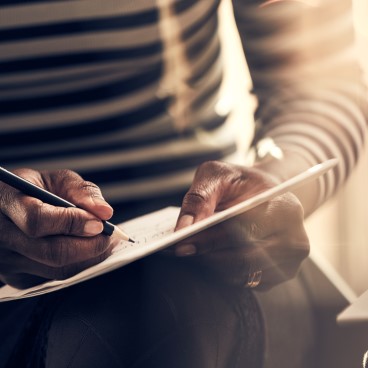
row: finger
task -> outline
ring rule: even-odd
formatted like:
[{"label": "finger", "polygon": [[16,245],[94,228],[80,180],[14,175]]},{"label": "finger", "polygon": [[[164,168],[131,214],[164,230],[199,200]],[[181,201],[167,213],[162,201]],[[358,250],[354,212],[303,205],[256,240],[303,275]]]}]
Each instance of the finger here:
[{"label": "finger", "polygon": [[213,161],[209,161],[201,165],[196,172],[193,182],[190,189],[184,198],[175,231],[183,228],[211,215],[217,210],[222,210],[232,206],[274,185],[270,178],[267,178],[255,169],[250,170],[245,167],[227,164],[223,162]]},{"label": "finger", "polygon": [[52,236],[37,239],[33,238],[28,238],[24,233],[20,232],[14,224],[10,223],[6,232],[2,234],[2,247],[11,251],[14,251],[30,259],[50,266],[59,267],[95,258],[107,251],[110,246],[110,237],[103,235],[92,237]]},{"label": "finger", "polygon": [[45,181],[49,190],[58,195],[91,213],[103,220],[108,220],[113,215],[113,209],[105,200],[102,195],[100,188],[95,184],[91,182],[83,180],[77,173],[69,170],[59,170],[59,171],[43,173]]},{"label": "finger", "polygon": [[221,191],[223,188],[219,185],[220,181],[218,175],[213,175],[217,170],[218,163],[214,162],[208,162],[200,166],[196,173],[191,186],[189,190],[183,198],[181,209],[175,229],[178,230],[192,224],[213,214],[217,206]]},{"label": "finger", "polygon": [[273,236],[260,240],[248,242],[244,239],[235,240],[229,236],[224,236],[225,232],[220,231],[216,234],[212,231],[207,231],[205,236],[201,237],[199,236],[188,239],[174,248],[174,255],[182,257],[193,256],[189,259],[195,263],[199,263],[221,280],[227,283],[243,285],[247,282],[250,272],[261,271],[265,273],[263,278],[268,285],[274,285],[288,279],[292,278],[296,273],[299,268],[301,263],[309,254],[309,243],[308,238],[301,236],[297,238],[286,238],[278,236]]},{"label": "finger", "polygon": [[63,235],[92,236],[97,235],[103,231],[103,225],[101,220],[90,213],[82,209],[57,207],[44,203],[38,199],[27,196],[15,190],[11,195],[12,201],[3,201],[2,208],[3,214],[10,218],[17,226],[20,230],[30,237],[38,238],[50,235],[65,234]]},{"label": "finger", "polygon": [[103,261],[111,254],[112,249],[111,246],[108,250],[96,257],[82,262],[78,262],[67,266],[57,267],[53,267],[34,261],[14,252],[0,252],[0,268],[1,272],[0,279],[5,283],[17,288],[22,289],[37,285],[46,281],[54,279],[59,280],[66,279],[90,267]]},{"label": "finger", "polygon": [[96,257],[89,259],[85,261],[74,263],[66,266],[60,267],[45,267],[41,270],[38,270],[37,267],[34,269],[29,270],[34,274],[46,277],[51,279],[62,280],[66,279],[75,275],[79,273],[88,268],[100,263],[106,259],[111,255],[111,249],[108,249],[107,251],[101,254]]},{"label": "finger", "polygon": [[207,274],[216,279],[216,281],[230,285],[245,286],[252,274],[257,271],[262,271],[261,281],[262,289],[267,289],[285,281],[289,280],[296,276],[302,260],[298,261],[284,261],[281,259],[275,260],[260,252],[254,251],[247,252],[240,248],[234,248],[220,249],[212,252],[188,258],[191,263],[199,265]]},{"label": "finger", "polygon": [[46,281],[45,279],[37,276],[20,273],[16,274],[10,274],[2,276],[1,279],[4,283],[10,286],[21,290],[29,288],[40,284]]},{"label": "finger", "polygon": [[210,216],[213,214],[216,207],[216,199],[209,194],[207,190],[202,190],[202,188],[192,187],[188,193],[187,192],[183,200],[180,213],[176,224],[175,231],[181,229]]},{"label": "finger", "polygon": [[244,214],[245,216],[249,215],[248,220],[253,222],[255,225],[253,229],[253,238],[262,238],[274,234],[284,234],[285,237],[293,237],[300,232],[304,233],[304,211],[302,205],[295,195],[288,193],[276,197],[262,205],[258,206],[252,210]]},{"label": "finger", "polygon": [[191,257],[185,259],[193,265],[197,266],[202,270],[203,274],[215,279],[217,282],[235,286],[243,286],[248,279],[248,276],[252,266],[252,258],[247,256],[241,248],[229,248],[225,249],[221,249],[208,253]]},{"label": "finger", "polygon": [[14,266],[12,271],[7,271],[3,270],[3,274],[10,274],[14,273],[14,268],[19,273],[41,277],[44,280],[48,280],[52,279],[61,280],[66,279],[88,268],[101,262],[107,258],[111,253],[111,249],[108,249],[107,251],[91,259],[85,260],[87,261],[78,262],[68,265],[59,267],[55,267],[49,266],[27,258],[21,255],[14,253],[6,257],[8,262],[13,264]]},{"label": "finger", "polygon": [[271,268],[267,268],[262,271],[262,278],[260,284],[256,289],[263,290],[267,290],[273,287],[286,281],[294,279],[297,275],[300,269],[301,263],[296,264],[295,262],[283,262]]},{"label": "finger", "polygon": [[30,275],[25,274],[27,267],[24,266],[29,262],[33,262],[18,254],[14,252],[8,251],[1,249],[0,254],[0,280],[6,284],[16,288],[21,289],[27,288],[44,281],[43,278],[36,277],[37,281]]},{"label": "finger", "polygon": [[246,229],[237,217],[232,219],[228,220],[202,231],[197,234],[186,239],[178,243],[171,248],[174,253],[178,256],[200,255],[209,253],[219,249],[230,247],[243,247],[247,245],[247,238]]},{"label": "finger", "polygon": [[[302,212],[298,206],[296,209],[283,207],[283,216],[276,213],[275,209],[283,200],[277,200],[276,203],[270,202],[261,205],[245,213],[223,222],[201,232],[180,242],[170,249],[178,256],[185,256],[206,254],[219,249],[225,249],[228,247],[237,247],[245,249],[249,252],[257,249],[265,254],[270,261],[283,257],[297,259],[303,259],[308,255],[309,249],[309,241],[303,223]],[[285,218],[289,218],[288,219],[285,226]],[[267,259],[264,255],[262,258]]]}]

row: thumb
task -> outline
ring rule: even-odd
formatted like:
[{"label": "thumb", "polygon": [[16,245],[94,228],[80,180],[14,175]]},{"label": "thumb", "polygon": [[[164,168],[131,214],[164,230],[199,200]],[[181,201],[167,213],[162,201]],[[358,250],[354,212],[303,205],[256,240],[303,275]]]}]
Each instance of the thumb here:
[{"label": "thumb", "polygon": [[93,214],[102,220],[108,220],[113,215],[113,209],[105,200],[102,195],[100,188],[95,184],[91,182],[83,180],[83,178],[76,173],[70,170],[59,170],[55,172],[48,173],[49,178],[49,182],[53,192],[74,204],[78,207],[84,209]]}]

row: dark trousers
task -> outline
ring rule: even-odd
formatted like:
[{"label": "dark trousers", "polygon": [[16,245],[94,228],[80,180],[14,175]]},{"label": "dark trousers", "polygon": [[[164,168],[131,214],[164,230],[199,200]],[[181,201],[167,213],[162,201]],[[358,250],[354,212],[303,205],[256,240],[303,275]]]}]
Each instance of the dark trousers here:
[{"label": "dark trousers", "polygon": [[[159,254],[139,261],[108,274],[64,290],[40,297],[9,363],[13,367],[58,367],[79,368],[87,367],[172,368],[214,368],[261,367],[264,335],[261,314],[252,292],[242,288],[235,288],[215,282],[205,270],[196,267],[186,260],[174,259]],[[32,300],[23,303],[36,303]],[[12,313],[7,317],[12,318]]]}]

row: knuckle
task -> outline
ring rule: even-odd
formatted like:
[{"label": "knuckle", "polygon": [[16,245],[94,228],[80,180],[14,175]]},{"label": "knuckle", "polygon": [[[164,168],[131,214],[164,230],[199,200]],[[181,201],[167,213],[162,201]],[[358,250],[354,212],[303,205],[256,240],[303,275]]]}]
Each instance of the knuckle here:
[{"label": "knuckle", "polygon": [[220,176],[226,171],[226,167],[227,167],[225,163],[218,161],[208,161],[201,163],[197,169],[195,175],[195,181],[199,179],[200,178],[207,178],[209,177],[216,178]]},{"label": "knuckle", "polygon": [[89,181],[82,181],[80,184],[80,189],[86,192],[92,197],[102,197],[101,191],[99,187],[94,183]]},{"label": "knuckle", "polygon": [[73,185],[70,184],[78,184],[83,179],[77,173],[71,170],[67,169],[62,169],[51,172],[48,177],[51,177],[53,182],[58,183],[58,185],[64,189],[68,196],[69,192],[73,186]]},{"label": "knuckle", "polygon": [[32,238],[37,238],[41,236],[42,236],[43,231],[45,224],[44,219],[42,215],[42,211],[43,203],[41,202],[37,202],[24,216],[24,231],[26,235]]},{"label": "knuckle", "polygon": [[73,171],[69,169],[59,169],[59,170],[51,172],[51,176],[54,177],[60,181],[62,181],[63,182],[67,180],[68,182],[70,179],[71,178],[78,177],[80,176]]},{"label": "knuckle", "polygon": [[71,210],[67,208],[63,208],[60,213],[60,217],[61,231],[64,234],[73,234],[77,232],[80,232],[83,228],[83,223],[81,219],[78,215],[76,211],[71,211]]},{"label": "knuckle", "polygon": [[[211,160],[213,161],[207,161],[201,164],[198,169],[196,173],[204,176],[211,177],[217,180],[231,179],[230,181],[243,179],[242,178],[246,175],[242,166],[242,170],[237,166],[221,161]],[[247,175],[249,175],[248,172],[247,170]],[[235,179],[234,177],[235,174]]]},{"label": "knuckle", "polygon": [[[63,266],[68,263],[70,257],[69,256],[69,250],[68,252],[69,247],[66,247],[64,242],[63,241],[58,239],[54,239],[54,242],[43,247],[43,259],[49,264],[53,266],[59,267]],[[74,247],[70,247],[71,250]]]},{"label": "knuckle", "polygon": [[[73,172],[73,181],[75,185],[76,188],[80,190],[98,190],[99,188],[95,183],[85,180],[80,176],[76,173]],[[71,176],[71,175],[72,174],[68,175]]]},{"label": "knuckle", "polygon": [[94,183],[89,181],[83,181],[80,183],[81,189],[84,189],[92,191],[97,191],[95,190],[99,191],[99,187]]},{"label": "knuckle", "polygon": [[213,160],[208,161],[204,162],[199,166],[198,171],[204,171],[215,172],[218,170],[223,168],[224,164],[224,163],[219,161]]},{"label": "knuckle", "polygon": [[304,219],[304,209],[298,198],[294,195],[290,193],[287,193],[281,197],[284,202],[285,204],[286,202],[286,206],[284,206],[285,210],[290,214],[290,218],[297,222],[303,221]]},{"label": "knuckle", "polygon": [[183,200],[183,204],[186,205],[202,205],[206,204],[207,200],[208,197],[204,191],[196,190],[192,191],[191,191],[186,194]]},{"label": "knuckle", "polygon": [[209,194],[204,190],[200,190],[196,189],[192,190],[185,195],[182,202],[182,207],[181,214],[189,214],[195,216],[199,211],[206,212],[210,209],[210,201]]},{"label": "knuckle", "polygon": [[57,170],[46,171],[46,170],[40,172],[44,181],[46,188],[50,189],[55,188],[55,183],[57,183],[57,187],[66,188],[68,188],[68,184],[73,177],[77,174],[72,171],[68,169],[59,169]]},{"label": "knuckle", "polygon": [[14,196],[14,191],[8,189],[10,189],[11,188],[6,188],[4,187],[0,188],[0,194],[1,192],[0,199],[1,208],[0,210],[3,215],[7,218],[11,219],[13,218],[15,213],[17,213],[17,207],[16,200]]},{"label": "knuckle", "polygon": [[110,240],[108,236],[102,235],[98,235],[100,236],[96,236],[93,240],[92,253],[92,257],[95,257],[99,256],[104,253],[107,249],[110,243]]},{"label": "knuckle", "polygon": [[1,203],[2,211],[7,209],[9,206],[13,206],[13,200],[14,202],[13,193],[9,190],[8,190],[9,188],[5,186],[6,185],[1,182],[0,181],[1,189],[1,194],[0,199]]}]

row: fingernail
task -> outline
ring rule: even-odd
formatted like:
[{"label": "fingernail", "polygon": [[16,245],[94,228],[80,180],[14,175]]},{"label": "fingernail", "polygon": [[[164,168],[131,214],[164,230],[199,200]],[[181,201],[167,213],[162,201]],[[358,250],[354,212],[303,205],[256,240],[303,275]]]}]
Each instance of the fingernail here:
[{"label": "fingernail", "polygon": [[187,214],[180,217],[176,226],[176,230],[178,230],[182,228],[186,227],[193,224],[194,222],[194,217],[191,215],[190,215]]},{"label": "fingernail", "polygon": [[98,206],[108,207],[108,208],[112,209],[112,208],[104,199],[97,197],[93,197],[93,199],[94,203]]},{"label": "fingernail", "polygon": [[188,256],[196,254],[196,247],[192,244],[182,244],[184,245],[177,246],[175,250],[175,255],[180,257],[184,256]]},{"label": "fingernail", "polygon": [[103,225],[101,221],[92,220],[88,220],[90,221],[87,221],[84,227],[84,234],[87,235],[95,235],[100,234],[103,230]]},{"label": "fingernail", "polygon": [[99,207],[100,211],[103,211],[104,215],[108,217],[111,217],[113,210],[111,206],[104,200],[102,198],[94,197],[93,200],[94,204],[98,207]]}]

